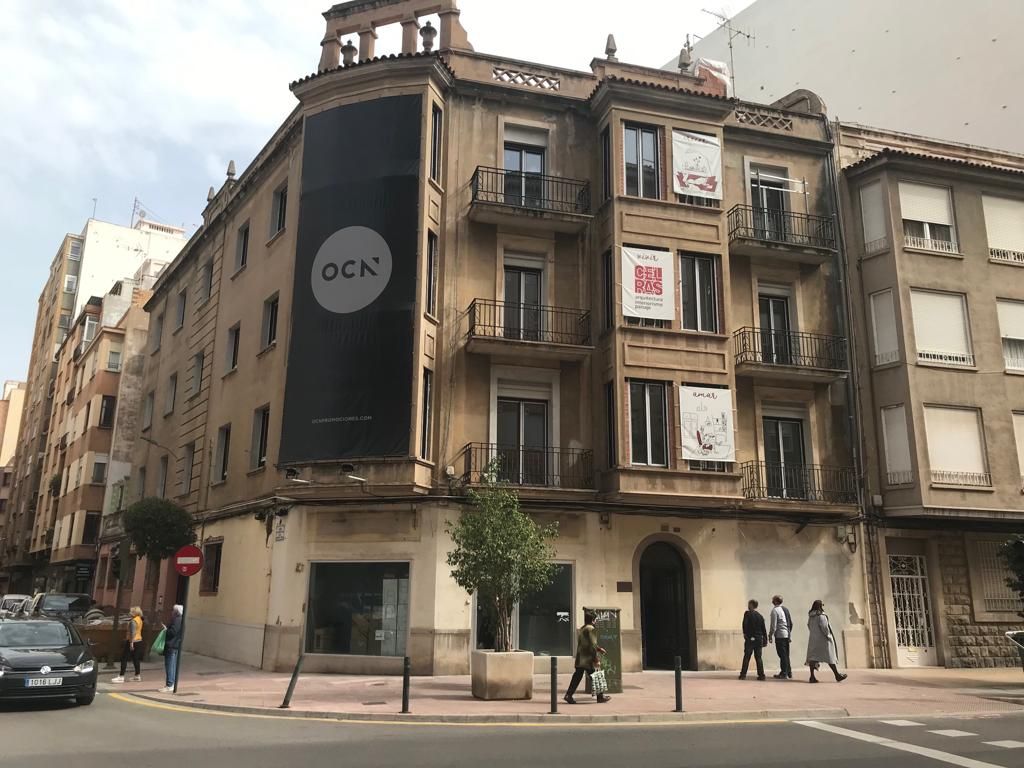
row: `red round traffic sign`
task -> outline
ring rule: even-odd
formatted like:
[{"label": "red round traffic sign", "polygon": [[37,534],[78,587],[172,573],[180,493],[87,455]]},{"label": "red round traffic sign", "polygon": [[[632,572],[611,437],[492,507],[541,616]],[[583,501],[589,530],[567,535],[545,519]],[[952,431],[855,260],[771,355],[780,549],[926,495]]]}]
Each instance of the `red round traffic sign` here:
[{"label": "red round traffic sign", "polygon": [[202,569],[203,563],[203,555],[201,550],[197,547],[193,545],[186,545],[177,551],[173,558],[175,570],[180,575],[189,577],[195,575]]}]

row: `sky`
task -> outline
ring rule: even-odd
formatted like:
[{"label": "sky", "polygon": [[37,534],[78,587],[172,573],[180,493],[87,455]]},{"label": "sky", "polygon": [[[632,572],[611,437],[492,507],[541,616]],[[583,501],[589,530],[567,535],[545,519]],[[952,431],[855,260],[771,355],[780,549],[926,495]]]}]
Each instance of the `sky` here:
[{"label": "sky", "polygon": [[[0,381],[26,377],[38,298],[57,248],[66,232],[80,232],[95,208],[96,218],[128,226],[136,197],[155,220],[185,227],[190,236],[199,225],[209,186],[222,184],[228,161],[234,159],[240,173],[295,105],[287,84],[316,70],[325,24],[322,15],[330,0],[65,0],[47,5],[33,0],[7,0],[0,32],[0,145],[5,151],[0,176],[0,263],[4,291],[0,306]],[[518,0],[510,5],[492,0],[460,0],[461,20],[476,51],[584,70],[593,57],[603,56],[607,33],[614,33],[621,61],[657,67],[679,52],[687,34],[704,35],[719,23],[702,8],[735,15],[753,0]],[[381,29],[377,54],[400,50],[400,27]]]}]

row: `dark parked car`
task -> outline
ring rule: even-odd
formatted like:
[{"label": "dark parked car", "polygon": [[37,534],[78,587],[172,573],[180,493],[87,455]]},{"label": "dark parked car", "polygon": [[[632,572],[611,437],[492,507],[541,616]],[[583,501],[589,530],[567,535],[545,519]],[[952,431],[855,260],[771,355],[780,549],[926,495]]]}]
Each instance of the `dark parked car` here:
[{"label": "dark parked car", "polygon": [[16,618],[0,619],[0,700],[55,698],[73,698],[81,705],[91,704],[95,698],[97,676],[96,663],[89,647],[71,624],[62,619],[40,618]]},{"label": "dark parked car", "polygon": [[72,620],[82,617],[92,609],[94,601],[90,595],[84,594],[58,593],[41,593],[36,595],[28,606],[22,609],[33,616],[42,616],[57,617]]}]

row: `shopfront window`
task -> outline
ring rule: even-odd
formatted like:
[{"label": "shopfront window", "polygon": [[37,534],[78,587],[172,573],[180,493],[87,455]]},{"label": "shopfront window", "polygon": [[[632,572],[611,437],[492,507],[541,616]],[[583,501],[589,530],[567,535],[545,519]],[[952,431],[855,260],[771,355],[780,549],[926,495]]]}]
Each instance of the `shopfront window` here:
[{"label": "shopfront window", "polygon": [[[520,602],[516,607],[513,617],[513,635],[516,639],[518,649],[532,652],[538,655],[552,655],[569,656],[573,654],[575,631],[573,616],[573,566],[568,564],[557,564],[551,585]],[[495,648],[496,619],[491,603],[478,596],[476,602],[476,648],[481,649],[491,649]]]},{"label": "shopfront window", "polygon": [[409,604],[409,563],[314,563],[311,567],[309,608],[306,651],[312,653],[382,656],[405,656],[408,630]]}]

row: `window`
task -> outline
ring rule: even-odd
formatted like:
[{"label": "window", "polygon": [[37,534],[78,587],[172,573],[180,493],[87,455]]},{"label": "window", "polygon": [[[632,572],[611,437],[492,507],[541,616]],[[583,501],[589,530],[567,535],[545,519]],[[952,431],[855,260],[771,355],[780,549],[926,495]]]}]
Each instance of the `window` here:
[{"label": "window", "polygon": [[83,343],[83,348],[94,339],[99,320],[94,316],[88,316],[85,320],[82,339]]},{"label": "window", "polygon": [[611,329],[615,323],[615,285],[614,256],[612,250],[607,250],[602,257],[603,303],[603,320],[605,329]]},{"label": "window", "polygon": [[[524,143],[514,143],[506,141],[504,148],[504,204],[535,208],[543,206],[545,196],[542,176],[545,171],[545,147]],[[521,132],[524,139],[531,139],[529,132],[515,131],[511,128],[506,128],[506,136],[512,133],[518,136]]]},{"label": "window", "polygon": [[974,408],[964,408],[941,406],[925,406],[924,410],[932,484],[991,487],[991,478],[988,471],[980,411]]},{"label": "window", "polygon": [[200,592],[209,593],[216,593],[219,588],[219,582],[221,567],[223,542],[205,543],[203,550],[204,569],[201,571]]},{"label": "window", "polygon": [[142,423],[143,429],[147,429],[151,427],[152,423],[154,407],[155,393],[151,391],[145,395],[143,410],[143,421]]},{"label": "window", "polygon": [[[247,264],[250,233],[250,224],[247,222],[238,229],[236,237],[235,270],[237,272],[244,268]],[[276,231],[272,229],[272,234]]]},{"label": "window", "polygon": [[914,482],[905,411],[905,407],[901,405],[882,407],[881,414],[886,465],[886,474],[887,484],[891,486],[909,484]]},{"label": "window", "polygon": [[900,182],[899,190],[905,245],[909,247],[952,253],[957,252],[950,195],[950,190],[945,187],[905,182]]},{"label": "window", "polygon": [[307,617],[306,653],[318,653],[400,657],[405,656],[410,614],[409,607],[410,587],[409,564],[404,562],[360,562],[356,563],[312,563],[311,567]]},{"label": "window", "polygon": [[285,185],[274,192],[272,204],[271,227],[271,236],[275,235],[285,228],[287,208],[287,186]]},{"label": "window", "polygon": [[572,656],[575,646],[575,624],[572,620],[573,612],[573,567],[568,564],[557,564],[550,584],[519,602],[517,614],[518,634],[518,648],[545,656]]},{"label": "window", "polygon": [[614,381],[610,381],[605,384],[605,402],[606,424],[607,454],[608,468],[614,468],[617,464],[617,437],[615,399],[615,385]]},{"label": "window", "polygon": [[426,278],[426,296],[425,300],[426,308],[426,312],[431,315],[436,317],[437,289],[438,249],[438,236],[433,232],[428,230],[427,251]]},{"label": "window", "polygon": [[162,498],[166,496],[166,486],[168,471],[168,457],[165,455],[160,457],[158,465],[158,472],[156,494],[158,497]]},{"label": "window", "polygon": [[966,301],[964,294],[945,293],[917,290],[911,290],[912,309],[918,362],[935,363],[953,366],[974,366],[975,360],[972,352]]},{"label": "window", "polygon": [[168,380],[167,389],[165,395],[164,414],[165,416],[172,413],[175,406],[177,383],[178,377],[176,373],[170,376]]},{"label": "window", "polygon": [[207,262],[202,267],[200,273],[200,302],[204,302],[210,298],[212,294],[213,270],[213,266],[212,262]]},{"label": "window", "polygon": [[431,128],[430,165],[430,178],[436,182],[440,182],[442,147],[443,113],[440,107],[435,104],[432,105]]},{"label": "window", "polygon": [[895,362],[900,359],[898,337],[892,290],[887,289],[871,295],[870,300],[874,349],[874,362],[876,366]]},{"label": "window", "polygon": [[60,313],[58,320],[58,328],[66,332],[70,325],[71,321],[71,315],[67,313]]},{"label": "window", "polygon": [[215,463],[213,479],[214,484],[226,481],[228,474],[230,448],[231,426],[229,424],[223,426],[218,430],[218,434],[216,446]]},{"label": "window", "polygon": [[193,356],[191,397],[199,394],[201,387],[205,357],[204,352],[199,352]]},{"label": "window", "polygon": [[73,261],[81,261],[82,246],[82,242],[74,239],[70,244],[69,253],[68,258]]},{"label": "window", "polygon": [[99,426],[105,428],[112,428],[114,423],[114,418],[116,402],[116,397],[112,396],[104,395],[101,400],[101,404],[99,418]]},{"label": "window", "polygon": [[659,176],[660,172],[658,129],[650,126],[626,124],[624,128],[624,155],[625,189],[627,195],[656,199],[661,199]]},{"label": "window", "polygon": [[158,351],[161,345],[164,321],[164,315],[161,313],[156,316],[154,323],[150,331],[150,348],[152,352]]},{"label": "window", "polygon": [[639,381],[629,381],[630,401],[631,455],[631,463],[635,465],[666,466],[668,462],[667,447],[667,405],[665,384]]},{"label": "window", "polygon": [[69,293],[75,293],[77,289],[77,282],[78,278],[74,275],[65,275],[64,284],[64,292]]},{"label": "window", "polygon": [[93,484],[103,484],[106,482],[108,459],[107,455],[96,455],[93,462],[92,471],[90,482]]},{"label": "window", "polygon": [[187,444],[184,448],[184,455],[182,471],[181,490],[182,496],[190,493],[195,454],[195,442]]},{"label": "window", "polygon": [[87,512],[85,517],[82,540],[82,544],[87,545],[94,545],[98,543],[101,519],[102,516],[100,512]]},{"label": "window", "polygon": [[144,465],[137,470],[137,491],[139,499],[145,498],[146,484],[146,477],[147,471]]},{"label": "window", "polygon": [[276,343],[279,305],[279,297],[276,293],[265,301],[263,307],[263,316],[261,332],[261,348],[265,349]]},{"label": "window", "polygon": [[865,254],[873,254],[885,249],[888,244],[885,219],[886,219],[885,202],[881,181],[876,181],[861,188],[859,193],[862,231]]},{"label": "window", "polygon": [[809,499],[818,491],[813,486],[813,475],[808,466],[803,418],[772,416],[762,417],[764,468],[763,480],[768,498]]},{"label": "window", "polygon": [[177,295],[175,329],[181,329],[183,326],[185,321],[187,302],[187,291],[184,289]]},{"label": "window", "polygon": [[266,466],[267,457],[270,417],[270,406],[263,406],[254,412],[251,449],[250,456],[250,465],[252,469],[262,468]]},{"label": "window", "polygon": [[682,305],[682,328],[707,332],[718,332],[719,328],[718,312],[717,257],[681,254],[680,282]]},{"label": "window", "polygon": [[989,621],[1012,622],[1019,621],[1019,612],[1024,609],[1024,605],[1016,591],[1010,588],[1006,582],[1012,575],[1005,562],[999,556],[1000,549],[1006,539],[978,539],[968,538],[967,549],[971,591],[975,621]]},{"label": "window", "polygon": [[1024,264],[1024,200],[1014,200],[982,195],[983,205],[990,257],[997,260]]},{"label": "window", "polygon": [[1024,412],[1014,412],[1012,415],[1020,477],[1022,491],[1024,491]]},{"label": "window", "polygon": [[432,379],[433,373],[428,369],[423,370],[423,389],[422,394],[423,398],[420,437],[420,459],[429,460],[431,455],[432,415]]},{"label": "window", "polygon": [[602,200],[608,200],[613,196],[612,159],[612,151],[610,133],[610,127],[606,126],[602,131],[600,137],[602,157]]},{"label": "window", "polygon": [[1009,370],[1024,370],[1024,302],[998,299],[997,308],[1005,367]]},{"label": "window", "polygon": [[107,370],[115,372],[120,371],[122,350],[119,348],[113,348],[109,348],[106,366]]},{"label": "window", "polygon": [[548,464],[549,428],[549,402],[545,400],[508,397],[498,397],[497,402],[497,456],[499,463],[499,479],[514,484],[543,486],[558,480],[550,475]]},{"label": "window", "polygon": [[240,334],[240,325],[237,324],[229,330],[228,335],[226,370],[229,372],[235,370],[238,365]]}]

